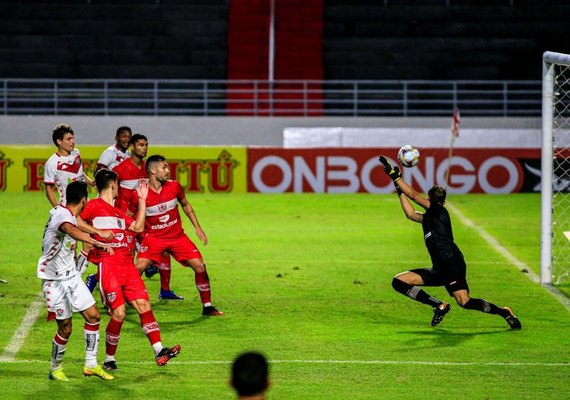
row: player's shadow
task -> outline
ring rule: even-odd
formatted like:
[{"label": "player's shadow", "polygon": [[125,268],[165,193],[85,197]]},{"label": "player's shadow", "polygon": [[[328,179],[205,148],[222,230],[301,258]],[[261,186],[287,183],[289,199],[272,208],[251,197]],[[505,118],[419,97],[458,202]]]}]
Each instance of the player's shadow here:
[{"label": "player's shadow", "polygon": [[[509,332],[509,330],[502,328],[493,329],[491,330],[487,329],[479,331],[475,331],[471,328],[468,332],[455,329],[447,329],[439,327],[428,331],[413,331],[401,332],[409,334],[414,337],[406,341],[406,344],[416,349],[424,348],[443,347],[456,347],[476,337],[479,337],[483,335],[489,335],[504,334]],[[418,338],[420,338],[423,337],[425,342],[431,342],[423,346],[418,346]]]}]

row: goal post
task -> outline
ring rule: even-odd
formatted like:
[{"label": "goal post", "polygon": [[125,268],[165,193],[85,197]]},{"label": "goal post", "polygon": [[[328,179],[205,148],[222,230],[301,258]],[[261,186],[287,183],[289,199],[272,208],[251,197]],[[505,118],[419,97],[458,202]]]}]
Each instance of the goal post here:
[{"label": "goal post", "polygon": [[542,120],[541,187],[541,284],[545,285],[560,284],[570,282],[570,55],[546,51],[543,55],[542,100]]}]

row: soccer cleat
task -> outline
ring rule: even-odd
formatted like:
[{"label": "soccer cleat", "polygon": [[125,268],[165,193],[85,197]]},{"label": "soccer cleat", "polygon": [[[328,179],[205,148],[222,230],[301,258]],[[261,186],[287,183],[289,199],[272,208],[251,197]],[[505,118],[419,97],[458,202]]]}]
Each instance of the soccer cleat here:
[{"label": "soccer cleat", "polygon": [[159,294],[158,297],[159,300],[183,300],[184,298],[175,294],[173,291],[169,290],[163,290],[161,289]]},{"label": "soccer cleat", "polygon": [[223,312],[219,311],[216,307],[212,306],[207,306],[203,308],[202,316],[223,316],[224,314]]},{"label": "soccer cleat", "polygon": [[181,349],[180,345],[176,345],[171,348],[164,347],[155,358],[156,358],[156,362],[158,366],[165,366],[168,362],[171,359],[177,356],[179,353]]},{"label": "soccer cleat", "polygon": [[103,367],[103,369],[109,371],[113,370],[117,370],[118,368],[115,360],[110,360],[112,361],[108,361],[104,362]]},{"label": "soccer cleat", "polygon": [[103,369],[100,365],[96,365],[98,366],[91,368],[84,366],[83,371],[84,376],[88,377],[95,376],[96,376],[104,380],[113,380],[114,378],[113,376],[103,370]]},{"label": "soccer cleat", "polygon": [[159,269],[155,266],[154,265],[150,265],[145,271],[145,275],[147,278],[151,278],[158,273],[159,273]]},{"label": "soccer cleat", "polygon": [[510,314],[509,316],[505,318],[506,322],[509,324],[510,328],[514,330],[518,330],[522,329],[522,325],[518,318],[514,315],[513,311],[508,307],[504,307]]},{"label": "soccer cleat", "polygon": [[434,313],[431,324],[432,326],[436,326],[440,324],[444,317],[450,310],[451,306],[447,303],[443,303],[433,309],[433,313]]},{"label": "soccer cleat", "polygon": [[85,281],[85,283],[91,293],[93,293],[94,290],[97,284],[96,276],[95,274],[92,274],[88,275]]},{"label": "soccer cleat", "polygon": [[50,371],[49,375],[48,375],[50,380],[61,381],[69,381],[69,380],[66,376],[63,371],[63,368],[58,368],[60,369]]}]

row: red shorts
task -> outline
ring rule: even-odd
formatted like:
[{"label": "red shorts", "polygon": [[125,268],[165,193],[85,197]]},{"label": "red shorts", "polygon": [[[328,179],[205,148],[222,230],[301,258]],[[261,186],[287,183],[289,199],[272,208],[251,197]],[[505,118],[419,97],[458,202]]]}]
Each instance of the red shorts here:
[{"label": "red shorts", "polygon": [[140,299],[150,300],[144,283],[138,271],[134,265],[131,259],[124,259],[124,261],[120,260],[107,260],[102,262],[98,265],[99,281],[101,294],[104,304],[113,310],[125,303]]},{"label": "red shorts", "polygon": [[175,238],[169,239],[156,238],[152,235],[147,235],[142,242],[138,254],[138,258],[145,258],[157,262],[161,261],[163,252],[167,252],[171,255],[180,263],[188,260],[202,258],[201,254],[195,245],[186,235],[182,235]]}]

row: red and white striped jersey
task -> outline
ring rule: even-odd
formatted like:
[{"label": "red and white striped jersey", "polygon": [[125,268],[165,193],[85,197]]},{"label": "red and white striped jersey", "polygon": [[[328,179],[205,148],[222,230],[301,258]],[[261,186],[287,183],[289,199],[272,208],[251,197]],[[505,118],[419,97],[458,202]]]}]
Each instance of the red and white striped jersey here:
[{"label": "red and white striped jersey", "polygon": [[100,167],[106,168],[111,170],[120,163],[126,159],[130,157],[130,150],[128,149],[123,152],[116,144],[109,147],[103,151],[97,163],[97,166]]},{"label": "red and white striped jersey", "polygon": [[55,153],[46,161],[44,168],[44,184],[54,184],[57,188],[60,198],[60,203],[65,205],[66,203],[65,194],[68,184],[74,181],[84,181],[84,173],[80,154],[79,150],[75,148],[70,154],[69,156],[61,156]]},{"label": "red and white striped jersey", "polygon": [[115,202],[115,206],[125,212],[128,208],[129,199],[133,192],[135,192],[138,186],[139,180],[142,178],[148,178],[144,161],[142,161],[140,169],[135,165],[129,157],[112,169],[116,174],[117,172],[119,187],[119,191],[118,196]]},{"label": "red and white striped jersey", "polygon": [[75,251],[77,244],[76,240],[60,230],[61,226],[67,223],[77,226],[77,220],[71,211],[63,205],[59,205],[50,210],[50,216],[45,228],[42,241],[42,254],[38,261],[37,268],[37,277],[41,279],[52,280],[63,280],[68,279],[78,273],[75,267]]},{"label": "red and white striped jersey", "polygon": [[134,233],[128,230],[134,220],[118,208],[107,203],[101,198],[96,198],[89,201],[80,215],[83,220],[97,229],[106,230],[112,230],[114,234],[114,239],[110,240],[106,240],[96,235],[93,237],[97,240],[108,245],[113,248],[115,254],[111,255],[104,251],[93,248],[90,252],[88,258],[92,263],[98,263],[105,259],[113,258],[117,259],[132,258],[135,246]]}]

